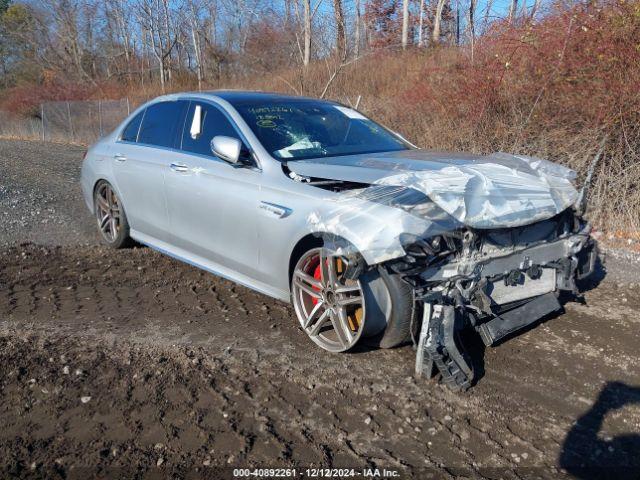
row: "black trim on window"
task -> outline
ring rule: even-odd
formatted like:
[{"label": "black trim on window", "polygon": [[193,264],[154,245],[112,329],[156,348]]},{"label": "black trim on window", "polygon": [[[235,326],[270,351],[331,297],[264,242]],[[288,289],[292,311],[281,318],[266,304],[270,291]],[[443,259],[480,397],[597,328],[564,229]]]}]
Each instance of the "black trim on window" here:
[{"label": "black trim on window", "polygon": [[[136,114],[128,123],[122,131],[120,136],[120,140],[133,143],[137,142],[140,129],[146,112],[146,108]],[[139,122],[138,123],[135,133],[135,137],[133,139],[129,138],[125,138],[128,129],[133,126],[135,122]]]}]

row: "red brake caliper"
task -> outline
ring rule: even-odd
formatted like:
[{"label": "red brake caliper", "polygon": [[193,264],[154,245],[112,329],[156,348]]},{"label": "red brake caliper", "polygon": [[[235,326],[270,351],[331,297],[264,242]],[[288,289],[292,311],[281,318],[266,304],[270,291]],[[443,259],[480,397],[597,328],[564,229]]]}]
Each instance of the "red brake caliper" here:
[{"label": "red brake caliper", "polygon": [[[314,271],[314,272],[313,276],[316,280],[321,281],[321,272],[320,263],[318,260],[318,263]],[[318,300],[317,298],[312,298],[312,302],[314,306],[315,305],[317,304]],[[319,292],[320,292],[321,289],[315,286],[312,286],[313,289]]]}]

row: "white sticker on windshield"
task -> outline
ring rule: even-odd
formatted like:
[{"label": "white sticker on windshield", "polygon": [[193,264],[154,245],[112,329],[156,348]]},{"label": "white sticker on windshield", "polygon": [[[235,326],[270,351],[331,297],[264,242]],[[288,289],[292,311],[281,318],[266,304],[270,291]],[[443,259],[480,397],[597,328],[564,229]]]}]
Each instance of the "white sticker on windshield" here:
[{"label": "white sticker on windshield", "polygon": [[294,156],[291,152],[296,150],[319,149],[321,148],[321,144],[318,142],[312,142],[306,137],[298,141],[293,144],[276,151],[275,153],[282,158],[290,158]]},{"label": "white sticker on windshield", "polygon": [[348,118],[362,120],[367,120],[367,118],[355,110],[354,110],[350,108],[339,106],[335,106],[336,110],[337,109],[348,117]]}]

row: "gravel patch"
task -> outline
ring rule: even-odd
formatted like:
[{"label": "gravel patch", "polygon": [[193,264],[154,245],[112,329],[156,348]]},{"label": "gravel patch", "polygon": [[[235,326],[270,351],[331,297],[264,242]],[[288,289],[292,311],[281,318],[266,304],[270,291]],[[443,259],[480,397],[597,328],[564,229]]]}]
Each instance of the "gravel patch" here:
[{"label": "gravel patch", "polygon": [[45,245],[75,245],[98,244],[98,238],[93,224],[92,217],[84,202],[79,183],[80,168],[85,148],[78,146],[15,140],[0,140],[0,245],[4,245],[28,241]]}]

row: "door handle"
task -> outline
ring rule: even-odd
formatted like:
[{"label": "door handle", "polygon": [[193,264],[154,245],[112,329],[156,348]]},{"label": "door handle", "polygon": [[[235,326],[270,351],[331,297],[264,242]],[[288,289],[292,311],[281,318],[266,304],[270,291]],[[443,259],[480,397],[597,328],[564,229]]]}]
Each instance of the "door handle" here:
[{"label": "door handle", "polygon": [[119,153],[115,153],[113,157],[115,161],[119,162],[123,162],[127,160],[127,157],[124,155]]},{"label": "door handle", "polygon": [[189,167],[187,165],[179,163],[171,163],[170,166],[171,169],[176,172],[180,172],[183,173],[188,171],[189,169]]}]

